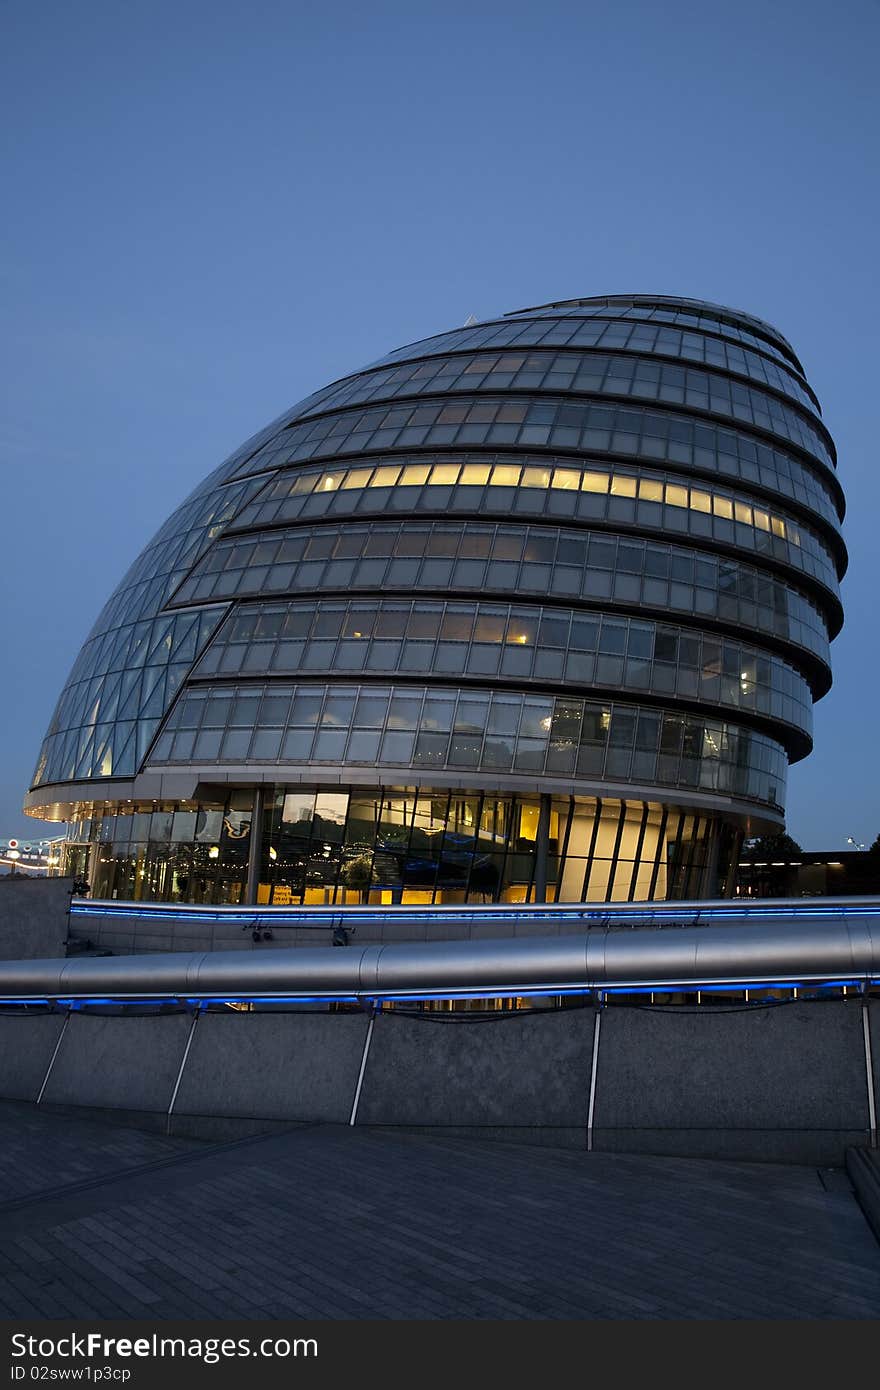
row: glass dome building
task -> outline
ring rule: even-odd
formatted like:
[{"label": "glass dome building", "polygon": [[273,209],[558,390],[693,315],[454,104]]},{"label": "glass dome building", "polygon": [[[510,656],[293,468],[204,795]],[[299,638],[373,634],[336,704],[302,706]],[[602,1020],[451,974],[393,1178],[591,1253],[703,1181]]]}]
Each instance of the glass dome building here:
[{"label": "glass dome building", "polygon": [[741,837],[782,825],[787,765],[811,751],[811,704],[830,688],[829,642],[843,623],[838,584],[846,565],[835,449],[797,355],[777,330],[748,314],[699,301],[642,294],[554,302],[463,327],[410,345],[308,397],[237,450],[171,515],[108,600],[72,669],[41,750],[26,808],[32,815],[69,821],[63,871],[87,877],[97,898],[276,903],[649,900],[729,894]]}]

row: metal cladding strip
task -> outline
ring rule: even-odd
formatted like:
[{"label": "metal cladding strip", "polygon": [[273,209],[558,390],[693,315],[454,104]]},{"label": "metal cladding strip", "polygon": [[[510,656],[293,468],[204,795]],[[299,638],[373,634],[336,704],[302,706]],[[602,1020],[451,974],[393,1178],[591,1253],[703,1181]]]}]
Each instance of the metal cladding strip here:
[{"label": "metal cladding strip", "polygon": [[852,919],[845,924],[850,935],[852,957],[854,962],[858,958],[860,953],[864,953],[876,962],[880,957],[880,914],[874,918],[866,916],[859,919]]},{"label": "metal cladding strip", "polygon": [[880,978],[880,933],[868,919],[850,922],[835,920],[630,930],[598,929],[582,934],[339,948],[290,948],[247,953],[232,951],[0,962],[0,999],[154,998],[341,997],[407,996],[422,993],[488,993],[688,985],[771,983],[809,979],[846,980]]},{"label": "metal cladding strip", "polygon": [[876,973],[880,960],[880,953],[875,949],[870,932],[834,921],[827,923],[757,925],[753,924],[714,928],[691,928],[653,932],[607,933],[605,973],[607,984],[702,983],[722,983],[726,981],[781,981],[828,976],[844,979]]},{"label": "metal cladding strip", "polygon": [[[197,998],[206,995],[233,998],[248,995],[304,994],[353,995],[370,990],[369,975],[365,989],[361,984],[361,960],[378,948],[358,948],[306,947],[244,953],[240,951],[218,951],[185,958],[194,965],[185,971],[186,985],[176,992]],[[142,956],[122,958],[132,967],[131,992],[146,988],[151,991],[149,961],[157,958]],[[162,957],[163,961],[175,959],[172,953]],[[2,992],[2,970],[0,970],[0,992]]]},{"label": "metal cladding strip", "polygon": [[584,948],[585,979],[605,980],[607,975],[606,964],[606,938],[609,933],[605,931],[589,931],[583,939]]},{"label": "metal cladding strip", "polygon": [[31,960],[0,963],[0,995],[11,997],[49,994],[53,997],[74,998],[87,996],[118,997],[137,992],[174,997],[185,996],[198,979],[201,964],[209,953],[204,952],[189,954],[170,952],[155,955],[131,956],[89,957],[58,960]]},{"label": "metal cladding strip", "polygon": [[361,950],[357,975],[358,990],[368,994],[378,990],[380,977],[380,963],[385,947],[378,945],[370,945]]},{"label": "metal cladding strip", "polygon": [[[726,964],[725,942],[733,936],[742,941],[747,933],[751,934],[754,929],[742,928],[689,928],[605,933],[605,955],[601,976],[607,984],[625,981],[643,984],[666,980],[694,980],[697,976],[698,945],[708,934],[712,937],[714,949],[710,948],[703,969],[715,976],[715,963],[719,958]],[[746,953],[741,947],[738,953],[739,968],[746,966]]]}]

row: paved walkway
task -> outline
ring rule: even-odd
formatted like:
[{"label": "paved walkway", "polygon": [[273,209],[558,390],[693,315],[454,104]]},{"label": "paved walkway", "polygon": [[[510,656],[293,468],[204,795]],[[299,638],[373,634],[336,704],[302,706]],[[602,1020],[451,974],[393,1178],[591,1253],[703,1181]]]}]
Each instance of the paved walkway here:
[{"label": "paved walkway", "polygon": [[867,1227],[844,1175],[837,1170],[599,1154],[315,1125],[222,1146],[143,1133],[0,1103],[0,1316],[186,1318],[851,1318],[880,1317],[880,1248]]}]

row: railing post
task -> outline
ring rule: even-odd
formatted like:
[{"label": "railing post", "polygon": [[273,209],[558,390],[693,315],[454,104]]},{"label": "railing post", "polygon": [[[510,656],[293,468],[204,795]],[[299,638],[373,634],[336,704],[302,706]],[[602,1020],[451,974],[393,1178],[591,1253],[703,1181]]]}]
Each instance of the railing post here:
[{"label": "railing post", "polygon": [[874,1073],[871,1041],[869,1007],[867,1002],[862,1002],[862,1016],[866,1073],[870,1139],[870,1148],[877,1149],[877,1126],[874,1084]]},{"label": "railing post", "polygon": [[197,1003],[173,1090],[166,1115],[166,1133],[170,1134],[173,1113],[184,1071],[189,1055],[200,1014],[200,1009]]},{"label": "railing post", "polygon": [[600,993],[595,1013],[592,1054],[590,1087],[587,1124],[587,1152],[593,1151],[593,1130],[597,1081],[600,1029],[602,1006]]},{"label": "railing post", "polygon": [[68,1009],[40,1089],[35,1104],[40,1105],[53,1068],[64,1038],[71,1016],[71,1011]]},{"label": "railing post", "polygon": [[371,1009],[357,1081],[348,1126],[353,1127],[357,1122],[357,1115],[368,1058],[375,1019],[375,1005]]}]

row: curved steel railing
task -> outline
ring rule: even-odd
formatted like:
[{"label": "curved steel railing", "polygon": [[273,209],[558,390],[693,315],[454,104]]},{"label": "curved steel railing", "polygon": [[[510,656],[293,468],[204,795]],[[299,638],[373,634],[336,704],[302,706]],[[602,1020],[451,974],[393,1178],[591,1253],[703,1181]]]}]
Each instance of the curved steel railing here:
[{"label": "curved steel railing", "polygon": [[[223,951],[0,962],[0,1001],[129,1000],[226,1000],[275,999],[367,1000],[543,994],[590,990],[731,988],[789,986],[810,982],[869,983],[880,979],[880,900],[853,899],[828,902],[765,903],[732,921],[707,920],[707,925],[687,924],[686,908],[697,914],[710,905],[666,904],[676,912],[674,929],[653,924],[626,931],[626,921],[611,925],[612,905],[599,908],[607,920],[584,932],[384,945]],[[528,915],[535,926],[555,910],[541,905]],[[494,909],[474,909],[495,922]]]},{"label": "curved steel railing", "polygon": [[827,919],[837,917],[880,916],[880,899],[871,897],[785,899],[673,900],[621,903],[509,903],[420,906],[406,904],[322,906],[215,905],[104,900],[73,897],[70,917],[80,919],[125,919],[130,923],[142,922],[146,928],[178,919],[182,925],[207,922],[245,927],[289,927],[325,930],[386,922],[426,927],[492,924],[493,928],[503,923],[514,932],[522,928],[536,929],[580,925],[586,930],[597,926],[704,925],[725,922],[746,924],[751,921]]}]

